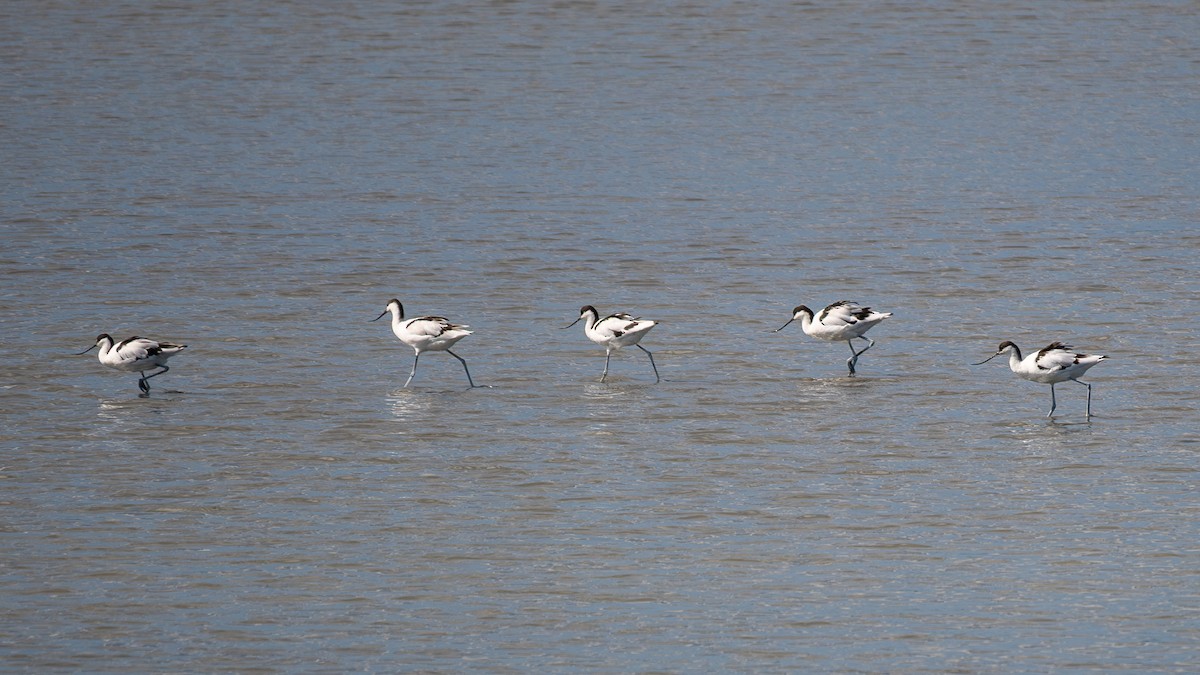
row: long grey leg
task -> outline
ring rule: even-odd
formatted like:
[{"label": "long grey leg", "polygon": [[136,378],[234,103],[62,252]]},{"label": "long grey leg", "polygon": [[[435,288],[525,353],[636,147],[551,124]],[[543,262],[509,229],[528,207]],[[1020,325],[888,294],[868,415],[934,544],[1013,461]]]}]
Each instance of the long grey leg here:
[{"label": "long grey leg", "polygon": [[652,353],[648,350],[639,344],[637,347],[643,351],[649,356],[652,367],[656,375],[656,383],[660,382],[661,380],[654,361]]},{"label": "long grey leg", "polygon": [[1086,416],[1089,417],[1091,416],[1090,409],[1092,390],[1090,383],[1085,383],[1071,377],[1071,381],[1086,386],[1088,391],[1087,395],[1087,399]]},{"label": "long grey leg", "polygon": [[141,374],[139,382],[139,387],[144,393],[148,394],[150,390],[150,386],[148,380],[151,378],[169,371],[169,367],[165,365],[160,365],[161,370],[157,371],[150,375],[146,375],[144,371]]},{"label": "long grey leg", "polygon": [[[864,336],[856,336],[860,339],[866,340],[868,342],[867,346],[860,350],[854,353],[856,356],[860,355],[875,345],[875,341],[871,339]],[[853,346],[851,343],[851,348],[853,352]]]},{"label": "long grey leg", "polygon": [[606,349],[606,361],[604,369],[602,373],[602,377],[600,381],[603,383],[607,375],[609,368],[609,364],[611,356],[611,349]]},{"label": "long grey leg", "polygon": [[466,361],[450,350],[446,349],[447,353],[459,360],[463,365],[471,387],[474,388],[475,386],[472,379],[468,369]]},{"label": "long grey leg", "polygon": [[1048,418],[1052,416],[1053,413],[1056,408],[1056,400],[1055,396],[1054,383],[1050,383],[1052,398],[1052,406],[1047,416]]},{"label": "long grey leg", "polygon": [[855,376],[855,367],[859,353],[855,351],[852,341],[848,340],[847,343],[853,355],[846,362],[848,367],[850,376]]},{"label": "long grey leg", "polygon": [[851,375],[855,375],[855,366],[860,355],[872,347],[875,343],[873,340],[864,336],[855,336],[861,339],[866,340],[869,344],[861,350],[855,350],[852,341],[853,337],[847,342],[853,355],[847,362]]},{"label": "long grey leg", "polygon": [[420,352],[416,352],[412,369],[409,376],[404,385],[404,387],[408,387],[409,384],[415,375],[419,358]]},{"label": "long grey leg", "polygon": [[160,370],[148,376],[143,374],[143,379],[147,380],[153,377],[160,375],[169,371],[169,367],[165,365],[160,365],[161,370]]}]

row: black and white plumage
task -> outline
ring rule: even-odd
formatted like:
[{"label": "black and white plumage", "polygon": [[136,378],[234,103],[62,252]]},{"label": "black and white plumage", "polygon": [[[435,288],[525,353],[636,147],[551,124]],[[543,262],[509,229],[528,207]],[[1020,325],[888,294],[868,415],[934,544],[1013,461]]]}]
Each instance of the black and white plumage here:
[{"label": "black and white plumage", "polygon": [[[873,340],[864,336],[868,330],[893,314],[889,312],[877,312],[849,301],[838,301],[824,308],[820,313],[815,315],[811,309],[803,305],[794,308],[792,318],[775,332],[780,331],[794,321],[799,320],[804,333],[815,338],[828,341],[847,341],[853,355],[846,361],[850,376],[855,376],[858,357],[876,344]],[[855,350],[852,339],[863,339],[869,343],[861,350]]]},{"label": "black and white plumage", "polygon": [[391,299],[381,314],[370,321],[376,321],[391,312],[392,316],[391,328],[397,338],[415,350],[415,356],[413,366],[407,381],[403,386],[407,387],[414,377],[421,352],[429,351],[445,351],[462,363],[471,387],[475,387],[465,360],[449,349],[460,340],[472,334],[466,325],[453,324],[447,318],[436,316],[423,316],[405,320],[403,305],[396,299]]},{"label": "black and white plumage", "polygon": [[597,310],[592,305],[586,305],[581,308],[579,318],[564,328],[570,328],[581,320],[585,320],[584,329],[585,335],[595,343],[606,348],[606,361],[600,382],[605,382],[612,352],[626,346],[636,346],[648,355],[656,377],[656,383],[661,381],[651,352],[638,343],[658,322],[645,320],[620,312],[601,318]]},{"label": "black and white plumage", "polygon": [[1090,409],[1092,386],[1077,379],[1092,367],[1108,357],[1104,355],[1092,355],[1076,353],[1072,347],[1061,342],[1053,342],[1035,353],[1023,358],[1019,347],[1011,341],[1001,342],[996,353],[984,360],[972,365],[980,365],[1002,354],[1009,354],[1009,368],[1019,376],[1030,381],[1051,385],[1052,405],[1046,417],[1051,417],[1056,409],[1056,401],[1054,384],[1070,380],[1088,388],[1086,416],[1091,417]]},{"label": "black and white plumage", "polygon": [[[169,371],[166,363],[169,358],[188,346],[153,340],[134,336],[117,343],[108,333],[98,335],[95,344],[76,355],[81,355],[99,347],[98,358],[100,363],[116,370],[141,373],[138,385],[143,394],[148,394],[150,390],[148,380]],[[161,369],[149,375],[144,372],[156,368]]]}]

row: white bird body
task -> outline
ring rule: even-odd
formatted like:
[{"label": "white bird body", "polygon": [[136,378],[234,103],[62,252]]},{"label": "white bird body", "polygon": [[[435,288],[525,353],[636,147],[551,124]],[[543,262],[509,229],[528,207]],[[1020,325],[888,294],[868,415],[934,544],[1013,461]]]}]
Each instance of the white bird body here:
[{"label": "white bird body", "polygon": [[[79,353],[82,355],[94,348],[99,348],[98,359],[101,364],[113,369],[126,372],[139,372],[143,374],[139,380],[139,387],[144,393],[148,393],[150,388],[147,380],[168,371],[167,360],[188,346],[180,345],[133,336],[118,343],[107,333],[98,335],[94,345]],[[144,375],[145,371],[156,369],[162,369],[150,375]]]},{"label": "white bird body", "polygon": [[1108,357],[1101,355],[1091,355],[1075,353],[1071,347],[1060,342],[1055,342],[1023,359],[1019,348],[1014,343],[1008,342],[999,351],[1009,351],[1009,366],[1012,371],[1027,380],[1045,384],[1052,384],[1076,378],[1083,375],[1086,371]]},{"label": "white bird body", "polygon": [[569,328],[582,320],[584,321],[584,334],[591,340],[606,349],[606,364],[602,374],[601,383],[606,377],[612,352],[626,346],[636,346],[648,355],[658,383],[660,378],[651,352],[639,344],[640,340],[656,325],[657,321],[645,320],[620,312],[601,318],[598,311],[592,305],[586,305],[581,308],[579,318],[564,328]]},{"label": "white bird body", "polygon": [[407,320],[393,318],[392,327],[393,333],[403,342],[414,348],[415,351],[442,351],[447,350],[464,337],[472,334],[467,325],[454,324],[444,317],[425,316]]},{"label": "white bird body", "polygon": [[[826,307],[820,312],[815,314],[811,309],[803,305],[794,308],[792,318],[775,332],[784,328],[793,321],[800,321],[803,332],[814,338],[833,342],[846,341],[849,345],[853,355],[846,362],[852,377],[855,373],[855,366],[859,356],[874,345],[874,341],[863,336],[870,328],[893,315],[889,312],[877,312],[849,301],[838,301]],[[869,341],[864,350],[856,351],[851,340],[862,339]]]},{"label": "white bird body", "polygon": [[1074,381],[1088,388],[1087,413],[1090,418],[1091,385],[1078,380],[1086,371],[1108,357],[1104,355],[1090,355],[1075,352],[1072,347],[1060,342],[1054,342],[1024,358],[1017,344],[1010,341],[1003,341],[999,346],[998,351],[986,360],[974,365],[980,365],[1002,354],[1008,354],[1010,370],[1025,380],[1051,385],[1052,405],[1047,417],[1051,417],[1056,407],[1054,384],[1065,381]]},{"label": "white bird body", "polygon": [[462,363],[470,384],[474,387],[466,362],[450,349],[459,341],[474,332],[467,330],[467,325],[454,324],[444,317],[434,316],[423,316],[405,320],[403,305],[396,299],[391,299],[382,314],[371,321],[377,320],[390,312],[392,316],[391,325],[392,332],[401,341],[414,349],[415,357],[412,371],[404,386],[408,386],[416,372],[417,363],[422,352],[429,351],[445,351]]},{"label": "white bird body", "polygon": [[800,320],[803,332],[814,338],[830,341],[845,341],[861,337],[872,327],[892,315],[891,313],[881,313],[848,301],[838,301],[826,307],[816,315],[808,308],[802,305],[793,310],[793,320]]},{"label": "white bird body", "polygon": [[[585,335],[594,342],[607,348],[616,349],[637,344],[658,322],[647,320],[643,320],[622,312],[613,314],[601,319],[594,319],[584,324]],[[588,307],[594,316],[598,317],[595,309]]]}]

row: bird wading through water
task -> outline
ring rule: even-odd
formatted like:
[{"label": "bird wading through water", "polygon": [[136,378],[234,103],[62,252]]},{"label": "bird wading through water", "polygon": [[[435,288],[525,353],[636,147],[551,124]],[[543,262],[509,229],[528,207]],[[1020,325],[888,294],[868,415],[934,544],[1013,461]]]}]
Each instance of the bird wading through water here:
[{"label": "bird wading through water", "polygon": [[1009,368],[1019,376],[1027,380],[1050,385],[1052,397],[1052,405],[1046,417],[1051,417],[1056,409],[1055,384],[1069,380],[1085,386],[1088,390],[1086,412],[1087,417],[1091,416],[1090,408],[1092,389],[1091,385],[1077,379],[1092,367],[1108,357],[1104,355],[1088,355],[1074,352],[1072,347],[1057,341],[1024,358],[1018,346],[1010,341],[1005,341],[1000,344],[995,354],[980,362],[971,365],[981,365],[1002,354],[1009,354]]},{"label": "bird wading through water", "polygon": [[392,316],[391,327],[393,332],[398,339],[415,350],[415,356],[413,366],[409,376],[403,386],[407,387],[415,375],[420,355],[426,351],[445,351],[462,363],[471,387],[475,387],[465,360],[449,349],[460,340],[471,334],[466,325],[454,324],[444,317],[432,316],[423,316],[405,320],[403,305],[396,299],[391,299],[381,314],[370,321],[376,321],[391,312]]},{"label": "bird wading through water", "polygon": [[[149,379],[168,372],[167,360],[187,347],[187,345],[180,345],[133,336],[118,343],[108,334],[104,333],[97,336],[96,341],[92,346],[76,355],[84,355],[99,346],[98,358],[100,363],[116,370],[141,373],[138,385],[144,396],[148,395],[150,390]],[[145,371],[156,369],[161,369],[147,376]]]},{"label": "bird wading through water", "polygon": [[638,343],[658,322],[637,318],[625,313],[616,313],[601,319],[597,310],[592,305],[586,305],[581,308],[579,318],[562,329],[570,328],[580,321],[585,321],[584,328],[585,335],[595,343],[606,348],[606,361],[600,382],[604,382],[608,372],[612,352],[626,346],[636,346],[647,354],[656,376],[656,383],[661,381],[651,352]]},{"label": "bird wading through water", "polygon": [[[826,307],[816,315],[807,306],[801,305],[794,308],[792,318],[774,332],[778,332],[794,321],[800,320],[803,332],[812,337],[828,341],[846,341],[853,355],[846,362],[851,377],[855,375],[858,358],[875,344],[874,340],[865,337],[864,333],[883,320],[892,316],[890,312],[877,312],[849,301],[838,301]],[[852,340],[856,338],[866,340],[868,344],[861,350],[855,350]]]}]

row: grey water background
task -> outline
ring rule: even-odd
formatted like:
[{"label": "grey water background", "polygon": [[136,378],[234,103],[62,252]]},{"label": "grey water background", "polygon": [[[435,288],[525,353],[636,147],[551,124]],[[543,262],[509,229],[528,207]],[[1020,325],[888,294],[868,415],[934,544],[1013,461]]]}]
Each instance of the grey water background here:
[{"label": "grey water background", "polygon": [[[1195,3],[391,2],[14,2],[0,4],[0,128],[3,217],[0,299],[5,365],[0,397],[0,670],[11,672],[532,672],[1043,672],[1047,671],[1194,672],[1200,662],[1200,515],[1197,499],[1200,8]],[[1059,416],[1047,421],[1048,388],[1019,380],[998,361],[971,368],[1007,338],[1029,351],[1057,339],[1112,358],[1091,371],[1094,418],[1083,419],[1084,388],[1059,384]],[[853,379],[845,377],[846,346],[809,340],[795,325],[773,334],[797,303],[818,307],[842,298],[890,312]],[[468,390],[458,362],[430,353],[406,390],[412,355],[375,317],[392,296],[415,314],[444,314],[476,331],[456,348],[484,388]],[[616,353],[608,383],[597,382],[605,355],[570,323],[584,303],[662,321],[646,339],[665,380],[657,386],[641,351]],[[77,356],[101,331],[190,344],[142,399],[135,378]]]}]

